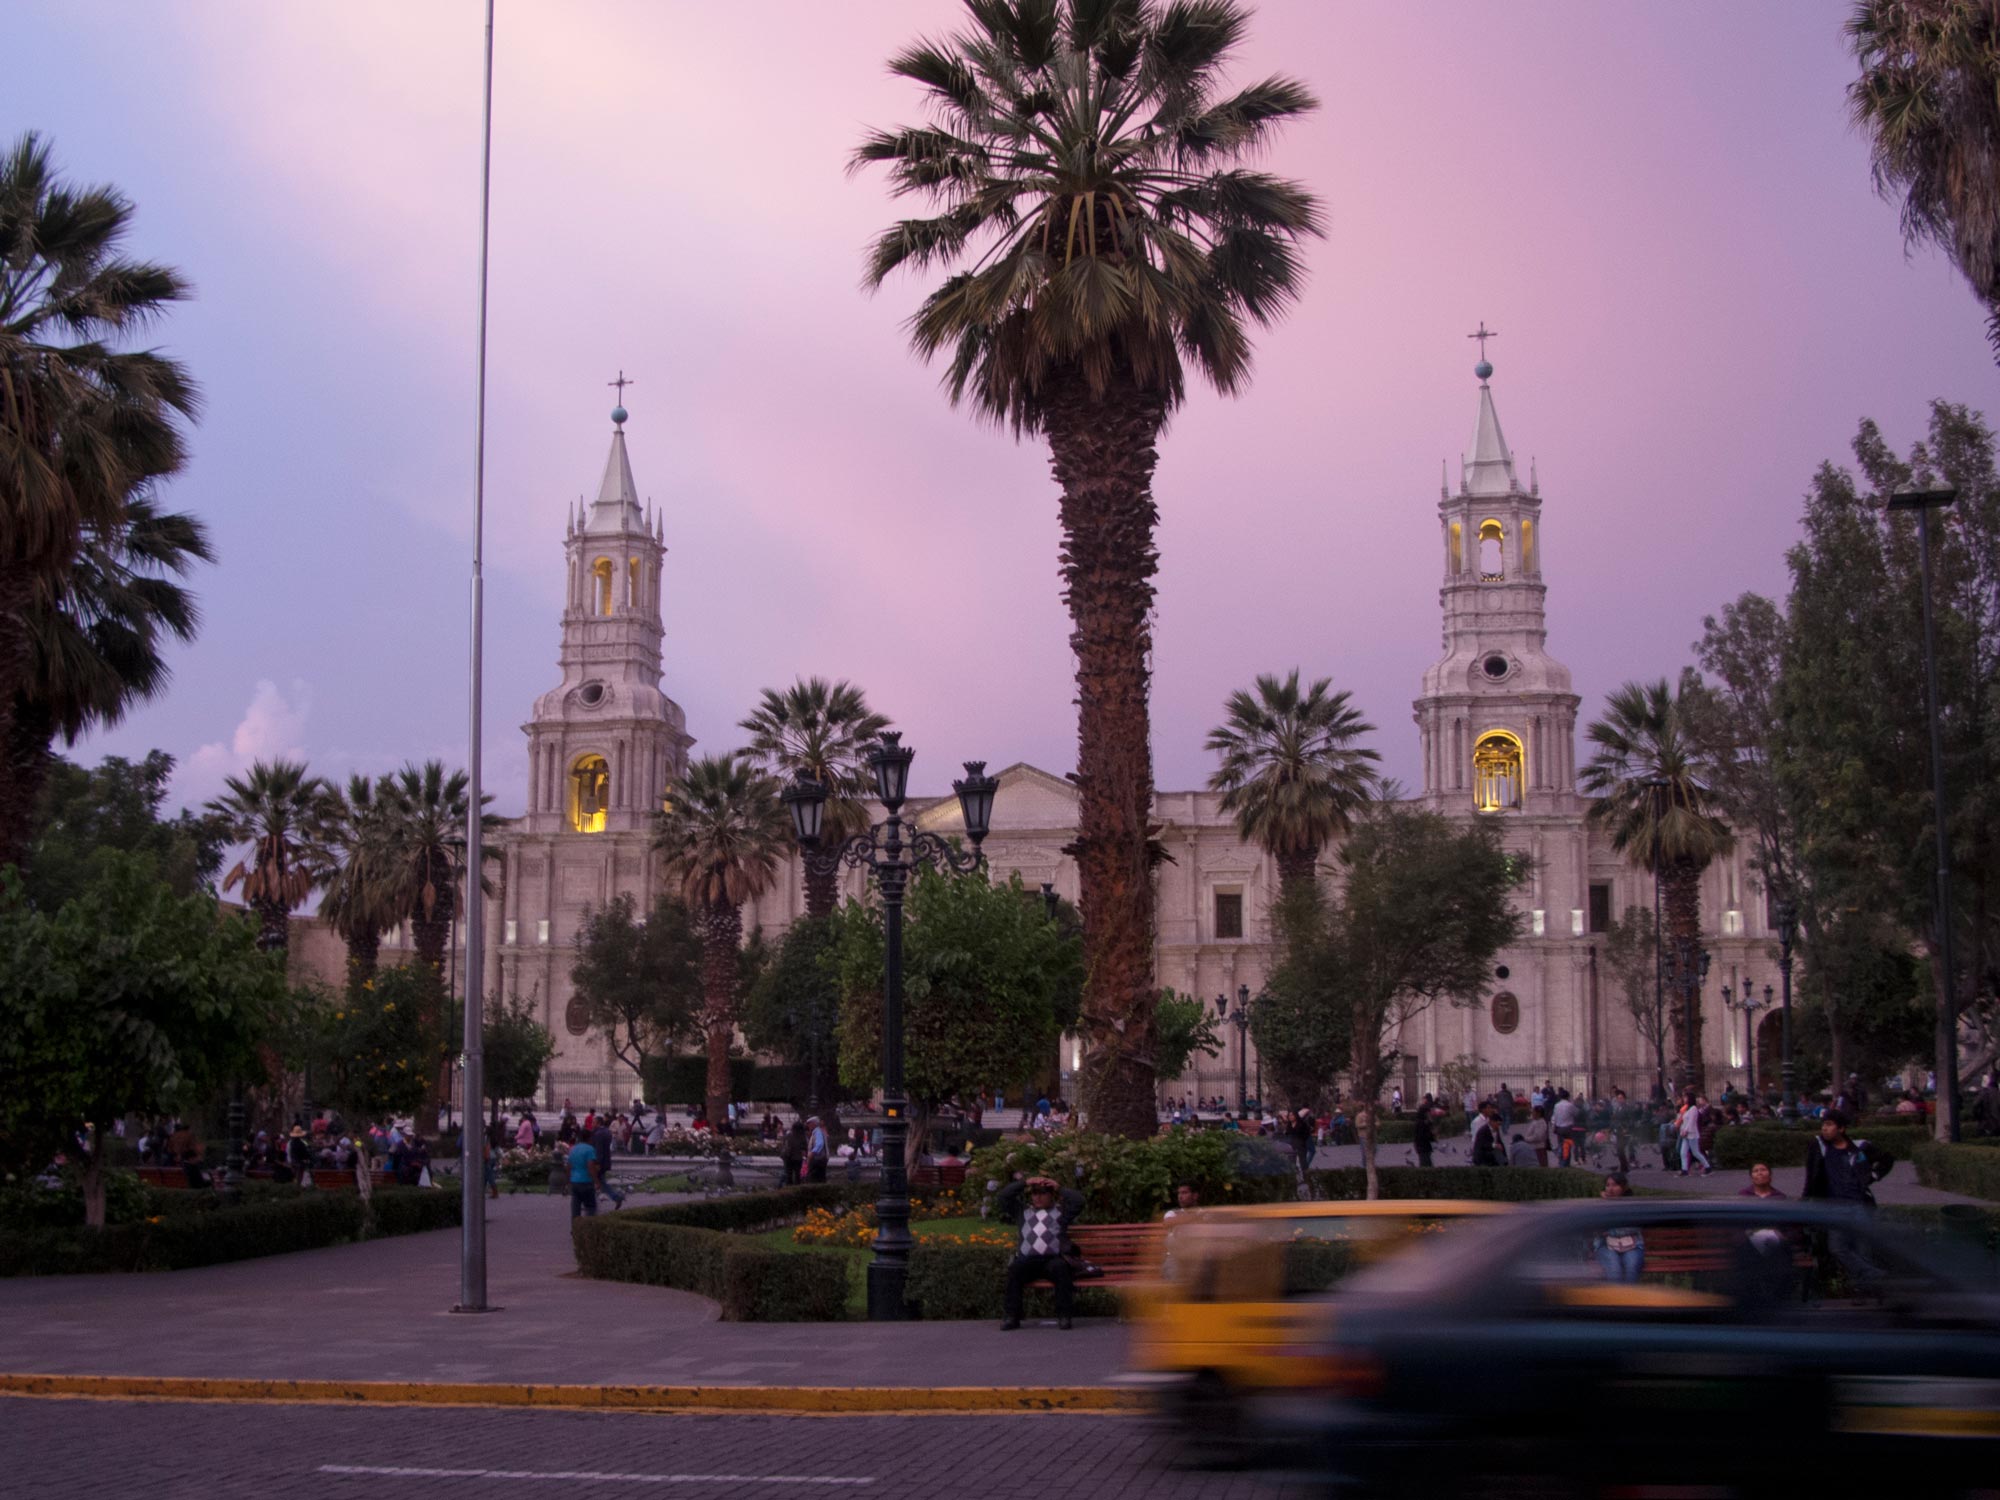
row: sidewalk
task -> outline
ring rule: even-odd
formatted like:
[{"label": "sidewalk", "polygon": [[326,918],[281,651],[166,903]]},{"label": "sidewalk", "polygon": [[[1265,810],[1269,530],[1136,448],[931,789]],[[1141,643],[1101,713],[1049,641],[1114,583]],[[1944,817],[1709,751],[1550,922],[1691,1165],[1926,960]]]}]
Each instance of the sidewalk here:
[{"label": "sidewalk", "polygon": [[[459,1233],[443,1231],[173,1273],[0,1279],[0,1372],[303,1380],[715,1386],[905,1387],[1099,1385],[1122,1366],[1125,1334],[1111,1319],[1083,1319],[1071,1333],[1034,1325],[1003,1337],[993,1323],[761,1324],[720,1322],[714,1304],[687,1292],[583,1279],[573,1272],[567,1198],[523,1193],[488,1202],[488,1301],[502,1310],[478,1316],[450,1314],[459,1291]],[[648,1195],[633,1204],[675,1201]]]}]

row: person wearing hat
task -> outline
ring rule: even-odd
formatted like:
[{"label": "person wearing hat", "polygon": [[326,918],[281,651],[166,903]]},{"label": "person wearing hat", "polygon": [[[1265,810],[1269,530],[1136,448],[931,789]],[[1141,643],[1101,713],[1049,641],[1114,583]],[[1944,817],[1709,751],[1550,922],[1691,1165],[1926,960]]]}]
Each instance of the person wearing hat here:
[{"label": "person wearing hat", "polygon": [[307,1133],[302,1125],[295,1124],[290,1130],[285,1149],[285,1162],[294,1177],[303,1185],[310,1185],[311,1149]]},{"label": "person wearing hat", "polygon": [[808,1133],[806,1147],[806,1180],[811,1183],[826,1183],[830,1151],[827,1134],[821,1119],[815,1115],[807,1118]]},{"label": "person wearing hat", "polygon": [[1082,1193],[1061,1189],[1055,1180],[1043,1174],[1024,1179],[1017,1175],[996,1197],[996,1213],[1002,1222],[1020,1226],[1019,1246],[1007,1269],[1002,1332],[1020,1328],[1026,1288],[1033,1280],[1048,1279],[1054,1286],[1058,1328],[1071,1329],[1075,1271],[1069,1228],[1084,1208]]}]

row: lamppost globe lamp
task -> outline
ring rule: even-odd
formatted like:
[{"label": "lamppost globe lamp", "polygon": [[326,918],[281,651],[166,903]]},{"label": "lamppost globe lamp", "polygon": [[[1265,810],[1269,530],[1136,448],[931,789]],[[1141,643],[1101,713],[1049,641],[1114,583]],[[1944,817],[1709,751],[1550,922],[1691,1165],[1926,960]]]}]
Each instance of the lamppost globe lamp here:
[{"label": "lamppost globe lamp", "polygon": [[826,788],[801,771],[780,795],[791,816],[796,838],[802,847],[809,850],[817,847],[822,833],[824,811],[827,798]]},{"label": "lamppost globe lamp", "polygon": [[878,799],[892,814],[906,801],[909,770],[914,751],[902,745],[900,731],[887,731],[869,758],[876,778]]},{"label": "lamppost globe lamp", "polygon": [[[965,777],[952,783],[960,805],[965,832],[976,850],[990,831],[991,816],[998,785],[998,779],[985,775],[985,761],[969,761],[964,763]],[[909,752],[904,751],[904,774],[906,778]]]}]

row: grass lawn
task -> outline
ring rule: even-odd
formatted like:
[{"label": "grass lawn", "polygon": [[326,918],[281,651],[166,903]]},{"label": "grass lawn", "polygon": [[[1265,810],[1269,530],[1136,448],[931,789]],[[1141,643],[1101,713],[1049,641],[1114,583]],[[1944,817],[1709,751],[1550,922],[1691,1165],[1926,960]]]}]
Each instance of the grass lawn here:
[{"label": "grass lawn", "polygon": [[[873,1253],[866,1247],[851,1248],[821,1245],[809,1246],[796,1242],[792,1227],[783,1227],[748,1236],[749,1241],[764,1249],[787,1253],[815,1250],[842,1255],[847,1261],[848,1289],[846,1312],[849,1319],[862,1320],[866,1315],[866,1267]],[[973,1217],[926,1221],[911,1225],[913,1235],[920,1241],[932,1234],[967,1234],[977,1229],[993,1227],[992,1221]]]}]

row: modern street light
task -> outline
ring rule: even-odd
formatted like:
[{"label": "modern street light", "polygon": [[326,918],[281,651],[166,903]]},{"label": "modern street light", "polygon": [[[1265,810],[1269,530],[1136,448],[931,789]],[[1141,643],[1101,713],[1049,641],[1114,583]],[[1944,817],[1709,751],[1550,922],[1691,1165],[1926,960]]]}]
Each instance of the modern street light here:
[{"label": "modern street light", "polygon": [[[1779,959],[1782,989],[1781,1057],[1782,1116],[1787,1119],[1797,1118],[1792,1013],[1792,949],[1796,938],[1797,920],[1797,905],[1788,897],[1775,902],[1775,911],[1780,947]],[[1769,1002],[1769,989],[1767,985],[1765,1001]]]},{"label": "modern street light", "polygon": [[820,846],[827,789],[802,773],[783,794],[807,868],[821,874],[836,871],[843,863],[872,872],[882,892],[885,920],[885,983],[882,1041],[883,1107],[881,1185],[877,1205],[878,1227],[867,1277],[868,1317],[874,1321],[907,1319],[905,1292],[911,1246],[907,1168],[908,1103],[904,1081],[903,966],[903,902],[910,876],[925,865],[965,873],[984,866],[981,847],[989,829],[998,780],[985,774],[985,761],[964,762],[965,778],[953,782],[972,852],[964,854],[938,835],[905,824],[899,812],[906,799],[913,750],[902,745],[900,732],[890,731],[870,755],[878,799],[888,813],[886,820],[822,850]]},{"label": "modern street light", "polygon": [[1928,520],[1931,509],[1952,505],[1958,497],[1953,487],[1893,493],[1888,502],[1890,511],[1913,511],[1917,514],[1921,577],[1921,605],[1935,832],[1935,915],[1940,975],[1935,1032],[1937,1079],[1937,1120],[1941,1138],[1955,1142],[1961,1140],[1957,1082],[1957,1006],[1951,920],[1948,817],[1933,619],[1931,551]]}]

